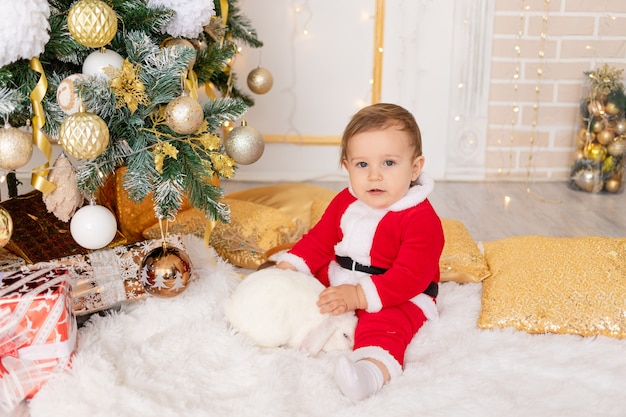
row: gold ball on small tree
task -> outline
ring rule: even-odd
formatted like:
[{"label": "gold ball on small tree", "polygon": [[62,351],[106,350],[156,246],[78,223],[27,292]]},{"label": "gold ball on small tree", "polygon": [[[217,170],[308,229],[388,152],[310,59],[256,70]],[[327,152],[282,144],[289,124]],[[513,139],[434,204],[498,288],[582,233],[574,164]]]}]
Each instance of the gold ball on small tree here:
[{"label": "gold ball on small tree", "polygon": [[85,46],[93,48],[99,48],[108,44],[114,37],[117,31],[117,16],[113,9],[103,1],[99,0],[80,0],[71,7],[68,13],[67,22],[68,29],[73,38],[79,43]]},{"label": "gold ball on small tree", "polygon": [[227,153],[237,164],[246,165],[256,162],[262,155],[264,151],[264,139],[259,131],[249,126],[243,121],[241,126],[235,127],[229,132],[224,141],[224,147]]},{"label": "gold ball on small tree", "polygon": [[165,119],[168,126],[177,133],[182,134],[190,134],[196,132],[201,125],[204,119],[203,107],[198,102],[198,101],[187,95],[183,95],[174,99],[166,106],[165,113]]},{"label": "gold ball on small tree", "polygon": [[66,153],[74,158],[86,160],[94,158],[100,155],[107,147],[109,143],[109,132],[108,127],[104,121],[97,115],[89,112],[85,112],[81,105],[80,111],[67,117],[60,126],[58,135],[59,141]]},{"label": "gold ball on small tree", "polygon": [[33,153],[32,141],[32,137],[24,131],[13,127],[7,122],[4,127],[0,131],[0,168],[10,171],[20,168],[28,163]]},{"label": "gold ball on small tree", "polygon": [[257,94],[264,94],[268,92],[272,88],[273,84],[273,77],[270,71],[262,67],[258,67],[250,72],[247,78],[247,84],[251,91]]}]

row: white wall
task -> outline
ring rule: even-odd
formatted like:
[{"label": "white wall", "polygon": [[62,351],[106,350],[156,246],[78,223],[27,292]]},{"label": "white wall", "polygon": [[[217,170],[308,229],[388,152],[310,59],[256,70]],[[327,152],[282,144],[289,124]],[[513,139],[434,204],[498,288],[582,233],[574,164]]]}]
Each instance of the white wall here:
[{"label": "white wall", "polygon": [[[482,179],[484,175],[484,148],[488,81],[488,69],[481,64],[488,61],[485,34],[490,28],[493,0],[386,0],[381,100],[402,105],[414,113],[422,131],[427,170],[437,179]],[[271,7],[257,0],[241,0],[240,5],[252,22],[265,46],[259,50],[246,50],[237,58],[236,69],[242,89],[247,90],[245,80],[250,70],[262,65],[274,74],[274,88],[265,95],[254,95],[256,103],[246,116],[247,123],[268,136],[339,136],[351,115],[361,107],[370,103],[373,62],[375,0],[328,0],[304,1],[274,0]],[[282,143],[267,143],[263,157],[254,164],[240,167],[236,179],[268,181],[346,178],[337,164],[338,147],[330,145],[297,145]],[[309,36],[302,35],[304,28],[309,30]],[[463,82],[466,89],[456,88]]]}]

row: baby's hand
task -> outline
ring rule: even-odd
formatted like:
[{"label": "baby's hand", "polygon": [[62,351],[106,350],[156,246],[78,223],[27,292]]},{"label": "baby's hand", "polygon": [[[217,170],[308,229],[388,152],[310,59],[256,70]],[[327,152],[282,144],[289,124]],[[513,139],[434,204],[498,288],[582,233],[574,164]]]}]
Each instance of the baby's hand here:
[{"label": "baby's hand", "polygon": [[320,314],[329,313],[332,315],[338,315],[350,311],[367,308],[367,303],[362,289],[360,285],[352,285],[345,284],[337,286],[332,286],[325,289],[320,293],[316,306],[320,307]]}]

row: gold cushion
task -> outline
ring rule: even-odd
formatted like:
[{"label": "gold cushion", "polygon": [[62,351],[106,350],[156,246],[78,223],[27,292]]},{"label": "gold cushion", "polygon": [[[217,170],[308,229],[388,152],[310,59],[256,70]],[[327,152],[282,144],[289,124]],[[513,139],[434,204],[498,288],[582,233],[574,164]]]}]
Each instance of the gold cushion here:
[{"label": "gold cushion", "polygon": [[471,236],[463,223],[454,219],[441,218],[444,233],[445,243],[440,259],[440,263],[441,281],[472,282],[480,282],[490,275],[489,267],[483,254],[476,243]]},{"label": "gold cushion", "polygon": [[483,281],[482,306],[477,326],[484,329],[510,327],[532,333],[544,333],[575,334],[586,336],[601,335],[620,338],[626,337],[626,239],[598,237],[566,238],[531,236],[519,236],[485,243],[485,255],[492,273],[491,277]]},{"label": "gold cushion", "polygon": [[272,207],[279,210],[288,216],[300,226],[302,230],[308,230],[312,225],[311,213],[313,202],[317,200],[329,202],[337,194],[335,191],[322,187],[314,185],[301,183],[288,183],[254,188],[228,194],[225,196],[230,199],[242,200]]},{"label": "gold cushion", "polygon": [[237,266],[249,269],[256,269],[265,262],[264,253],[269,249],[292,240],[296,225],[290,217],[278,209],[247,201],[224,198],[224,202],[229,205],[231,211],[229,224],[218,222],[211,232],[209,243],[223,259]]}]

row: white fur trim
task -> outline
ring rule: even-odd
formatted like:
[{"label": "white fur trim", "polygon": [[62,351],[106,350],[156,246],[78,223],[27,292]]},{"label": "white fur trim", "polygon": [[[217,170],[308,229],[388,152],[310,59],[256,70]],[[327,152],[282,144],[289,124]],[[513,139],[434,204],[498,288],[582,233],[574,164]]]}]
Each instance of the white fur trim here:
[{"label": "white fur trim", "polygon": [[355,362],[363,359],[370,358],[381,362],[387,369],[392,379],[393,378],[402,375],[403,371],[402,367],[398,361],[386,350],[378,346],[368,346],[354,350],[348,357]]},{"label": "white fur trim", "polygon": [[367,305],[366,312],[372,313],[379,312],[382,308],[382,301],[374,284],[370,276],[368,276],[360,281],[360,285],[363,290],[365,297],[367,301]]},{"label": "white fur trim", "polygon": [[312,276],[312,273],[309,268],[305,261],[300,257],[296,255],[286,252],[284,252],[275,257],[277,263],[284,261],[289,263],[295,267],[298,271],[306,273]]},{"label": "white fur trim", "polygon": [[432,298],[426,294],[421,293],[411,299],[410,301],[420,308],[428,320],[433,320],[438,319],[439,317],[438,309],[436,304]]},{"label": "white fur trim", "polygon": [[417,205],[425,200],[430,195],[434,188],[434,180],[426,173],[424,172],[418,177],[416,185],[412,186],[404,197],[395,203],[388,207],[388,211],[398,212]]},{"label": "white fur trim", "polygon": [[371,260],[370,255],[373,241],[376,230],[380,221],[388,211],[379,209],[373,209],[362,202],[357,200],[348,206],[340,220],[340,224],[343,234],[343,240],[335,245],[335,253],[340,256],[349,256],[355,261],[364,265],[371,265]]}]

